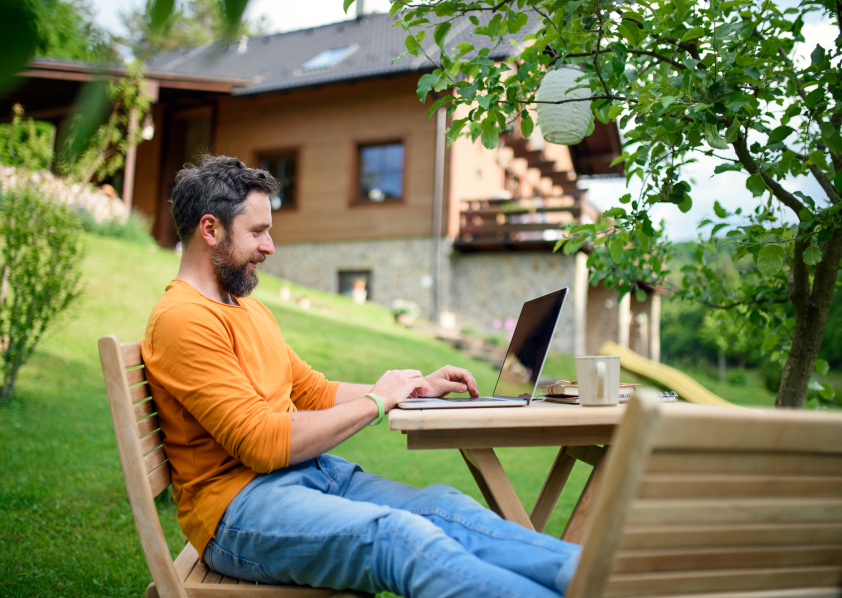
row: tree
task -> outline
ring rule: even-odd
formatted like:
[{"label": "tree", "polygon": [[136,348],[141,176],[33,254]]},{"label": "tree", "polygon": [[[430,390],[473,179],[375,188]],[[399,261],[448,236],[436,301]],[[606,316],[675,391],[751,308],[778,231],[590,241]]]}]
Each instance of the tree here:
[{"label": "tree", "polygon": [[251,37],[265,34],[268,24],[265,17],[255,20],[231,20],[227,6],[222,0],[186,0],[183,5],[175,6],[169,14],[165,15],[160,26],[156,23],[156,4],[154,0],[147,0],[145,6],[122,12],[120,17],[129,34],[124,43],[129,46],[135,58],[145,60],[161,52],[183,47],[198,46],[215,40],[236,38],[245,35]]},{"label": "tree", "polygon": [[119,60],[119,55],[114,38],[95,23],[90,0],[24,0],[29,3],[34,14],[38,38],[35,55],[44,57],[70,59],[97,63],[102,62],[115,62]]},{"label": "tree", "polygon": [[[536,92],[546,71],[558,63],[582,66],[581,87],[591,90],[591,107],[600,121],[616,120],[628,140],[623,155],[627,180],[638,176],[644,183],[640,197],[624,196],[623,205],[604,212],[601,222],[573,227],[562,244],[564,252],[574,252],[587,243],[595,248],[588,261],[593,268],[592,281],[603,280],[623,293],[640,291],[639,282],[662,283],[672,246],[648,214],[655,204],[668,203],[685,212],[692,206],[693,185],[682,177],[682,166],[694,160],[697,151],[720,160],[715,172],[735,171],[747,174],[746,187],[757,199],[756,209],[746,212],[733,208],[725,197],[717,202],[715,222],[702,222],[705,233],[692,262],[684,267],[679,297],[745,316],[757,327],[771,331],[763,348],[786,362],[776,400],[777,406],[803,407],[826,323],[842,254],[842,201],[842,74],[838,66],[842,50],[842,2],[838,0],[804,0],[798,8],[781,8],[772,0],[643,0],[633,4],[616,0],[397,0],[391,12],[405,30],[407,53],[428,58],[433,71],[420,77],[418,91],[422,100],[431,90],[442,93],[429,112],[446,105],[450,118],[449,139],[464,134],[495,148],[500,130],[518,124],[525,137],[531,135]],[[810,12],[829,19],[840,32],[831,48],[813,44],[806,64],[795,60],[796,43],[808,44],[801,31]],[[732,245],[732,258],[741,271],[742,284],[731,288],[708,264],[717,247],[717,235]],[[488,44],[478,50],[467,41],[450,47],[447,39],[451,26],[466,19]],[[502,64],[489,59],[490,50],[513,36],[518,43],[515,57]],[[797,176],[813,177],[824,191],[820,197],[791,191],[790,180]],[[437,50],[429,55],[422,43],[430,30]],[[582,100],[560,99],[553,104]]]},{"label": "tree", "polygon": [[0,362],[2,366],[2,385],[0,389],[0,403],[11,399],[19,370],[31,356],[46,329],[55,322],[56,317],[80,294],[80,262],[82,257],[81,234],[77,217],[70,208],[53,199],[43,197],[39,189],[29,183],[6,191],[0,198],[0,271],[2,278],[0,289]]}]

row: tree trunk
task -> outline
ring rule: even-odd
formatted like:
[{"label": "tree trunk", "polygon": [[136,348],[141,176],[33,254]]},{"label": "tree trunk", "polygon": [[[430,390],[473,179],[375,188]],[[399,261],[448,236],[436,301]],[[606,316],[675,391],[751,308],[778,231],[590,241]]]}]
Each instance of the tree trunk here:
[{"label": "tree trunk", "polygon": [[809,281],[807,269],[803,264],[803,247],[796,247],[793,269],[795,273],[795,278],[791,292],[792,302],[795,309],[795,329],[791,349],[785,365],[780,386],[776,398],[776,407],[802,408],[805,403],[809,380],[813,373],[827,320],[833,295],[842,249],[842,229],[838,228],[834,231],[832,239],[824,244],[822,261],[817,265],[811,292],[809,288]]}]

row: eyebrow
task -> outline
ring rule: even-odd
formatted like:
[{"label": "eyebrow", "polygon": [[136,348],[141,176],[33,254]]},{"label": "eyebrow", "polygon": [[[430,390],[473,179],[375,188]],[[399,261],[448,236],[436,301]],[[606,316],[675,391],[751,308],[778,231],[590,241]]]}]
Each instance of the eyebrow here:
[{"label": "eyebrow", "polygon": [[269,229],[273,226],[269,223],[265,223],[263,224],[255,225],[250,228],[249,230],[253,231],[257,231]]}]

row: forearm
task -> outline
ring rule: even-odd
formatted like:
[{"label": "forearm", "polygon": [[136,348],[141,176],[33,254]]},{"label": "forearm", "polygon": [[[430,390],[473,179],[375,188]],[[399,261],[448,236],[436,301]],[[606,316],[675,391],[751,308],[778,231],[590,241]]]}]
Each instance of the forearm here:
[{"label": "forearm", "polygon": [[[377,417],[379,411],[375,402],[368,398],[359,398],[358,394],[353,400],[348,400],[329,409],[318,411],[298,411],[290,413],[291,430],[290,466],[318,456],[330,450],[360,430]],[[337,404],[340,393],[337,389]],[[364,385],[349,385],[362,387]],[[365,394],[364,390],[359,394]]]},{"label": "forearm", "polygon": [[[342,382],[337,388],[335,399],[335,405],[339,405],[347,403],[360,397],[364,394],[372,392],[373,388],[373,385],[356,384]],[[370,398],[365,400],[371,402]]]}]

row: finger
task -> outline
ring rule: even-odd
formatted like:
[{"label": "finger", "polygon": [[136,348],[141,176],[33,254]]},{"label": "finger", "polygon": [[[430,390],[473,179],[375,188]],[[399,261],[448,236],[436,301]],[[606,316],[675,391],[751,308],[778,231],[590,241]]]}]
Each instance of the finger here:
[{"label": "finger", "polygon": [[468,391],[468,386],[460,381],[449,381],[445,382],[442,382],[438,384],[439,391],[442,393],[441,396],[444,396],[450,393],[463,393]]},{"label": "finger", "polygon": [[422,373],[418,370],[412,369],[405,370],[400,370],[399,373],[403,376],[412,378],[416,378],[423,377]]},{"label": "finger", "polygon": [[459,380],[467,386],[466,390],[458,391],[450,391],[453,392],[469,392],[473,396],[477,396],[479,395],[477,383],[470,371],[461,368],[451,367],[448,373],[448,378],[451,380]]}]

